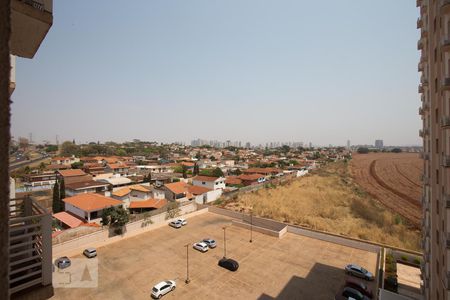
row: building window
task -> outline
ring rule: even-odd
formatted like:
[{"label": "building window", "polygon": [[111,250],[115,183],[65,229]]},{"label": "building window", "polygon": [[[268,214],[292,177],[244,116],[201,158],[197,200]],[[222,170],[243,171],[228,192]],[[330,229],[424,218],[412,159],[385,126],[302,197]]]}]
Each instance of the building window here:
[{"label": "building window", "polygon": [[439,184],[439,170],[436,170],[436,184]]},{"label": "building window", "polygon": [[436,242],[438,246],[440,242],[439,243],[440,237],[439,236],[439,232],[440,231],[436,230]]}]

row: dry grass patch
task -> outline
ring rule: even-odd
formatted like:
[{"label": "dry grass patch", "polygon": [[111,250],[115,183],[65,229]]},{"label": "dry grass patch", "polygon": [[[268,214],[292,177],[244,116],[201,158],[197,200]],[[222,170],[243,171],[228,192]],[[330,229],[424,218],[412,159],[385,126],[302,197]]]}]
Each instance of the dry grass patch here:
[{"label": "dry grass patch", "polygon": [[342,162],[332,164],[310,175],[294,181],[290,184],[272,189],[265,189],[242,195],[236,199],[223,205],[228,209],[249,211],[252,207],[255,215],[316,229],[382,243],[414,250],[420,250],[420,232],[409,226],[403,218],[390,211],[373,199],[354,183],[349,175],[347,163]]}]

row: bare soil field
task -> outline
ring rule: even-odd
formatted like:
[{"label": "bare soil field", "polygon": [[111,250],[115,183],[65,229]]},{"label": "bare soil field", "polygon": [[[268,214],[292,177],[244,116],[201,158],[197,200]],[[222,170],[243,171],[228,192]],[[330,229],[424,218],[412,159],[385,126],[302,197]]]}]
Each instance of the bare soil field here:
[{"label": "bare soil field", "polygon": [[[271,186],[251,193],[242,194],[231,200],[219,200],[214,204],[231,210],[248,212],[252,210],[255,215],[310,228],[381,243],[393,246],[414,250],[420,250],[420,230],[401,214],[384,205],[354,181],[351,170],[351,163],[336,162],[317,170],[306,176],[276,187]],[[396,163],[397,168],[404,174],[414,173],[405,165]],[[378,176],[391,184],[380,171]],[[407,179],[402,179],[402,183],[407,184]],[[406,193],[406,187],[399,192]],[[371,167],[369,162],[367,168]],[[390,191],[392,195],[397,195]],[[383,172],[389,173],[389,170]]]},{"label": "bare soil field", "polygon": [[350,170],[353,178],[365,191],[384,205],[410,221],[414,225],[419,228],[422,216],[421,202],[420,200],[422,189],[422,185],[420,181],[420,177],[423,167],[422,161],[416,153],[371,153],[369,154],[355,154],[350,164]]}]

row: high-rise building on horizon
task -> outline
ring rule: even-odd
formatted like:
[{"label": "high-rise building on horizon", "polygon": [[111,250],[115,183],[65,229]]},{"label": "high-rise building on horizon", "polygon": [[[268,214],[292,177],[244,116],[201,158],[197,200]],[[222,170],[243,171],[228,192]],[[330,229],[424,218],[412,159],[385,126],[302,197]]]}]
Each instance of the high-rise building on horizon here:
[{"label": "high-rise building on horizon", "polygon": [[424,165],[422,203],[423,216],[422,223],[422,239],[423,261],[421,269],[423,283],[421,287],[424,299],[429,300],[439,299],[450,300],[450,130],[450,0],[417,0],[417,5],[420,9],[420,16],[417,22],[417,27],[420,31],[420,37],[417,46],[421,53],[418,69],[421,74],[418,91],[421,95],[421,106],[419,110],[422,120],[422,129],[418,132],[423,141],[423,151],[421,155]]},{"label": "high-rise building on horizon", "polygon": [[375,148],[382,149],[384,146],[384,141],[380,139],[379,140],[375,140]]}]

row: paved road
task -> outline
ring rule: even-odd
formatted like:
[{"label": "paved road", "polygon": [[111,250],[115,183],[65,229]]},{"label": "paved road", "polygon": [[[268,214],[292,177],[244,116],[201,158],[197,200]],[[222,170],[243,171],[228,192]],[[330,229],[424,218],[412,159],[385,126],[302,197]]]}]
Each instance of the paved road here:
[{"label": "paved road", "polygon": [[12,171],[22,167],[24,167],[28,165],[48,159],[48,157],[44,157],[42,156],[40,157],[35,159],[24,161],[18,162],[20,163],[15,163],[9,166],[9,170]]}]

